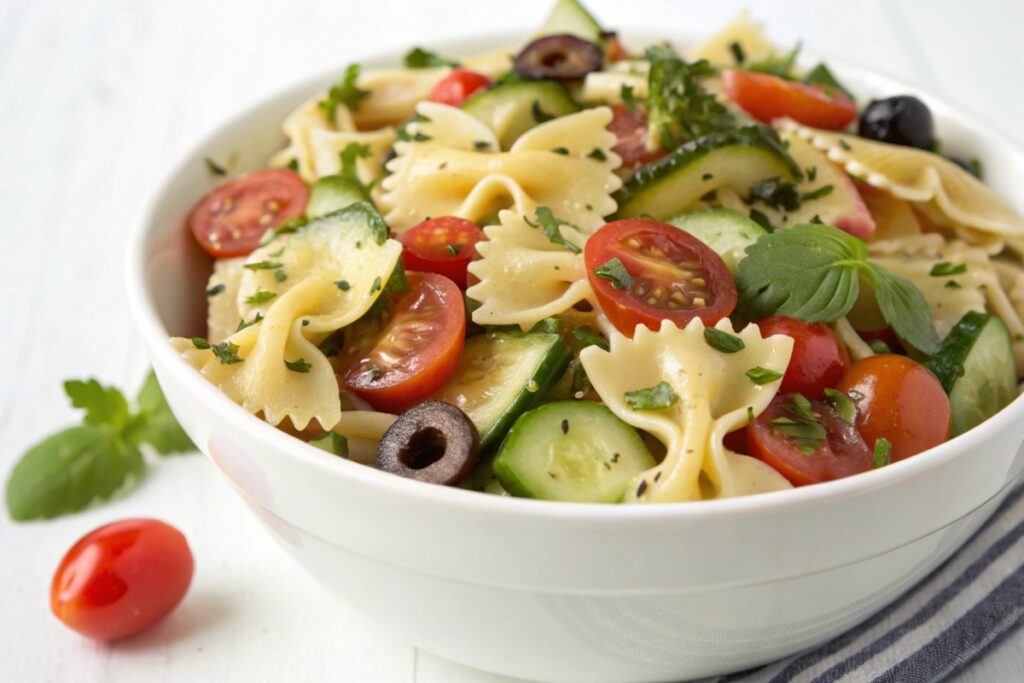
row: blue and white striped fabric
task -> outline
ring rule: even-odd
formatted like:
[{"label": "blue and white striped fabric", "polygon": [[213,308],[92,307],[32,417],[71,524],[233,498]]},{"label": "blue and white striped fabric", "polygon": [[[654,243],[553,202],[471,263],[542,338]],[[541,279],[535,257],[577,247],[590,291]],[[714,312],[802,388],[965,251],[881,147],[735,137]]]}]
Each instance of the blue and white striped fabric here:
[{"label": "blue and white striped fabric", "polygon": [[860,683],[870,681],[893,683],[935,683],[956,674],[1024,622],[1024,484],[1018,485],[980,530],[960,550],[915,587],[861,625],[814,650],[766,666],[720,678],[718,683]]}]

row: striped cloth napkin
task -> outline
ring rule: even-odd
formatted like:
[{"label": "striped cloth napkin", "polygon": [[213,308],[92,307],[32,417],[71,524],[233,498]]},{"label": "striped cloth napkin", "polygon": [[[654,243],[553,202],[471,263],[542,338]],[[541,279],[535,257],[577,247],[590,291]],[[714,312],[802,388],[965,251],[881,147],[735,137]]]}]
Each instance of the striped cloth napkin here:
[{"label": "striped cloth napkin", "polygon": [[[933,683],[955,675],[1024,622],[1024,483],[1016,486],[984,526],[952,557],[896,601],[855,628],[814,650],[759,668],[718,678],[718,683],[861,683],[869,681],[892,683]],[[1020,672],[1019,680],[1024,682],[1024,672]]]}]

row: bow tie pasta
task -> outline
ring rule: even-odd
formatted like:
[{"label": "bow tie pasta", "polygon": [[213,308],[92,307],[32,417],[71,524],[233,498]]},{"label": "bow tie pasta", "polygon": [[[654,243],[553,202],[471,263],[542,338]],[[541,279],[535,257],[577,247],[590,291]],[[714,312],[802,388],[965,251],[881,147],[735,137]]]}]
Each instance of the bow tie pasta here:
[{"label": "bow tie pasta", "polygon": [[383,180],[382,204],[388,224],[400,233],[431,216],[453,215],[483,224],[501,209],[513,208],[522,215],[532,215],[538,206],[548,206],[555,215],[587,232],[595,231],[617,207],[610,195],[622,185],[614,171],[621,159],[610,150],[617,138],[605,129],[613,117],[607,106],[586,110],[542,123],[521,136],[507,152],[499,152],[494,132],[472,116],[456,108],[427,102],[416,107],[421,119],[406,126],[411,139],[395,143],[396,158],[386,165],[392,174]]},{"label": "bow tie pasta", "polygon": [[[594,298],[586,274],[583,256],[553,242],[538,228],[531,227],[523,216],[512,210],[505,210],[500,213],[501,224],[487,227],[484,231],[488,239],[477,244],[477,250],[482,258],[469,264],[469,271],[481,281],[467,290],[467,295],[482,305],[472,314],[475,323],[488,325],[518,325],[525,331],[544,318],[561,314],[580,302]],[[559,229],[563,238],[581,248],[588,236],[571,226],[562,225]]]},{"label": "bow tie pasta", "polygon": [[352,323],[368,311],[399,262],[402,245],[387,238],[386,228],[368,205],[358,204],[310,223],[293,234],[283,235],[249,255],[239,287],[238,308],[248,322],[221,344],[199,348],[184,338],[173,341],[190,363],[233,400],[252,413],[262,413],[266,421],[277,426],[287,417],[296,429],[304,429],[312,419],[328,430],[340,420],[341,410],[337,380],[330,362],[317,346],[327,335]]},{"label": "bow tie pasta", "polygon": [[[696,318],[683,330],[665,320],[657,333],[639,325],[632,340],[616,332],[611,335],[609,352],[592,345],[579,354],[588,377],[605,404],[624,422],[651,433],[668,449],[662,462],[638,477],[627,491],[626,502],[677,502],[738,495],[789,488],[789,484],[780,474],[759,460],[727,450],[722,441],[726,434],[746,424],[751,415],[763,413],[778,389],[779,381],[758,386],[745,375],[751,368],[760,367],[784,374],[792,349],[792,339],[784,336],[761,337],[757,327],[752,324],[736,335],[745,342],[743,350],[726,354],[711,347],[704,339],[704,325]],[[665,381],[679,398],[670,407],[643,412],[629,407],[625,393],[655,386]],[[734,333],[727,317],[715,325],[720,331]]]}]

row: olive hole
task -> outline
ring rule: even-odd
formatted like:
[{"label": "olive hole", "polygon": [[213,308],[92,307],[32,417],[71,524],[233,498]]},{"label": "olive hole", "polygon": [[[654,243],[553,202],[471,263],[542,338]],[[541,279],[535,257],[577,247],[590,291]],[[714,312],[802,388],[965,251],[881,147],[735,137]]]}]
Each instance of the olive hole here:
[{"label": "olive hole", "polygon": [[399,454],[399,460],[405,466],[414,470],[421,470],[426,468],[438,461],[444,456],[447,445],[445,436],[438,428],[428,427],[416,432]]},{"label": "olive hole", "polygon": [[562,65],[567,59],[567,55],[559,52],[555,52],[547,54],[543,57],[542,62],[545,67],[554,67],[556,68]]}]

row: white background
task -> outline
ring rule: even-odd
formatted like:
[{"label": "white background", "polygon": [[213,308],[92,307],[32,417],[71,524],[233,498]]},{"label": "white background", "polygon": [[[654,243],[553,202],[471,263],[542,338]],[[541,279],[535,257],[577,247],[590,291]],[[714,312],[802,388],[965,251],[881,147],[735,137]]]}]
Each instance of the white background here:
[{"label": "white background", "polygon": [[[62,394],[62,379],[92,375],[135,391],[147,364],[130,319],[122,286],[123,243],[170,164],[223,119],[295,80],[382,49],[436,44],[467,33],[536,28],[551,0],[435,2],[404,0],[290,2],[36,2],[0,0],[0,301],[3,318],[0,351],[0,471],[6,474],[18,454],[41,436],[75,419]],[[301,681],[305,680],[476,683],[500,680],[417,652],[340,605],[289,562],[210,464],[194,454],[153,463],[142,485],[124,499],[81,514],[45,523],[14,525],[0,518],[0,681]],[[870,66],[940,93],[1024,142],[1023,39],[1024,4],[1013,0],[874,2],[748,2],[781,46],[803,37],[807,49]],[[92,527],[127,516],[157,516],[185,531],[196,557],[197,574],[188,598],[168,620],[135,639],[109,646],[94,644],[66,630],[48,613],[50,575],[66,548]],[[666,31],[713,32],[743,5],[735,0],[589,2],[605,26],[658,25]],[[1017,633],[964,674],[965,681],[1018,681],[1024,668],[1024,632]]]}]

